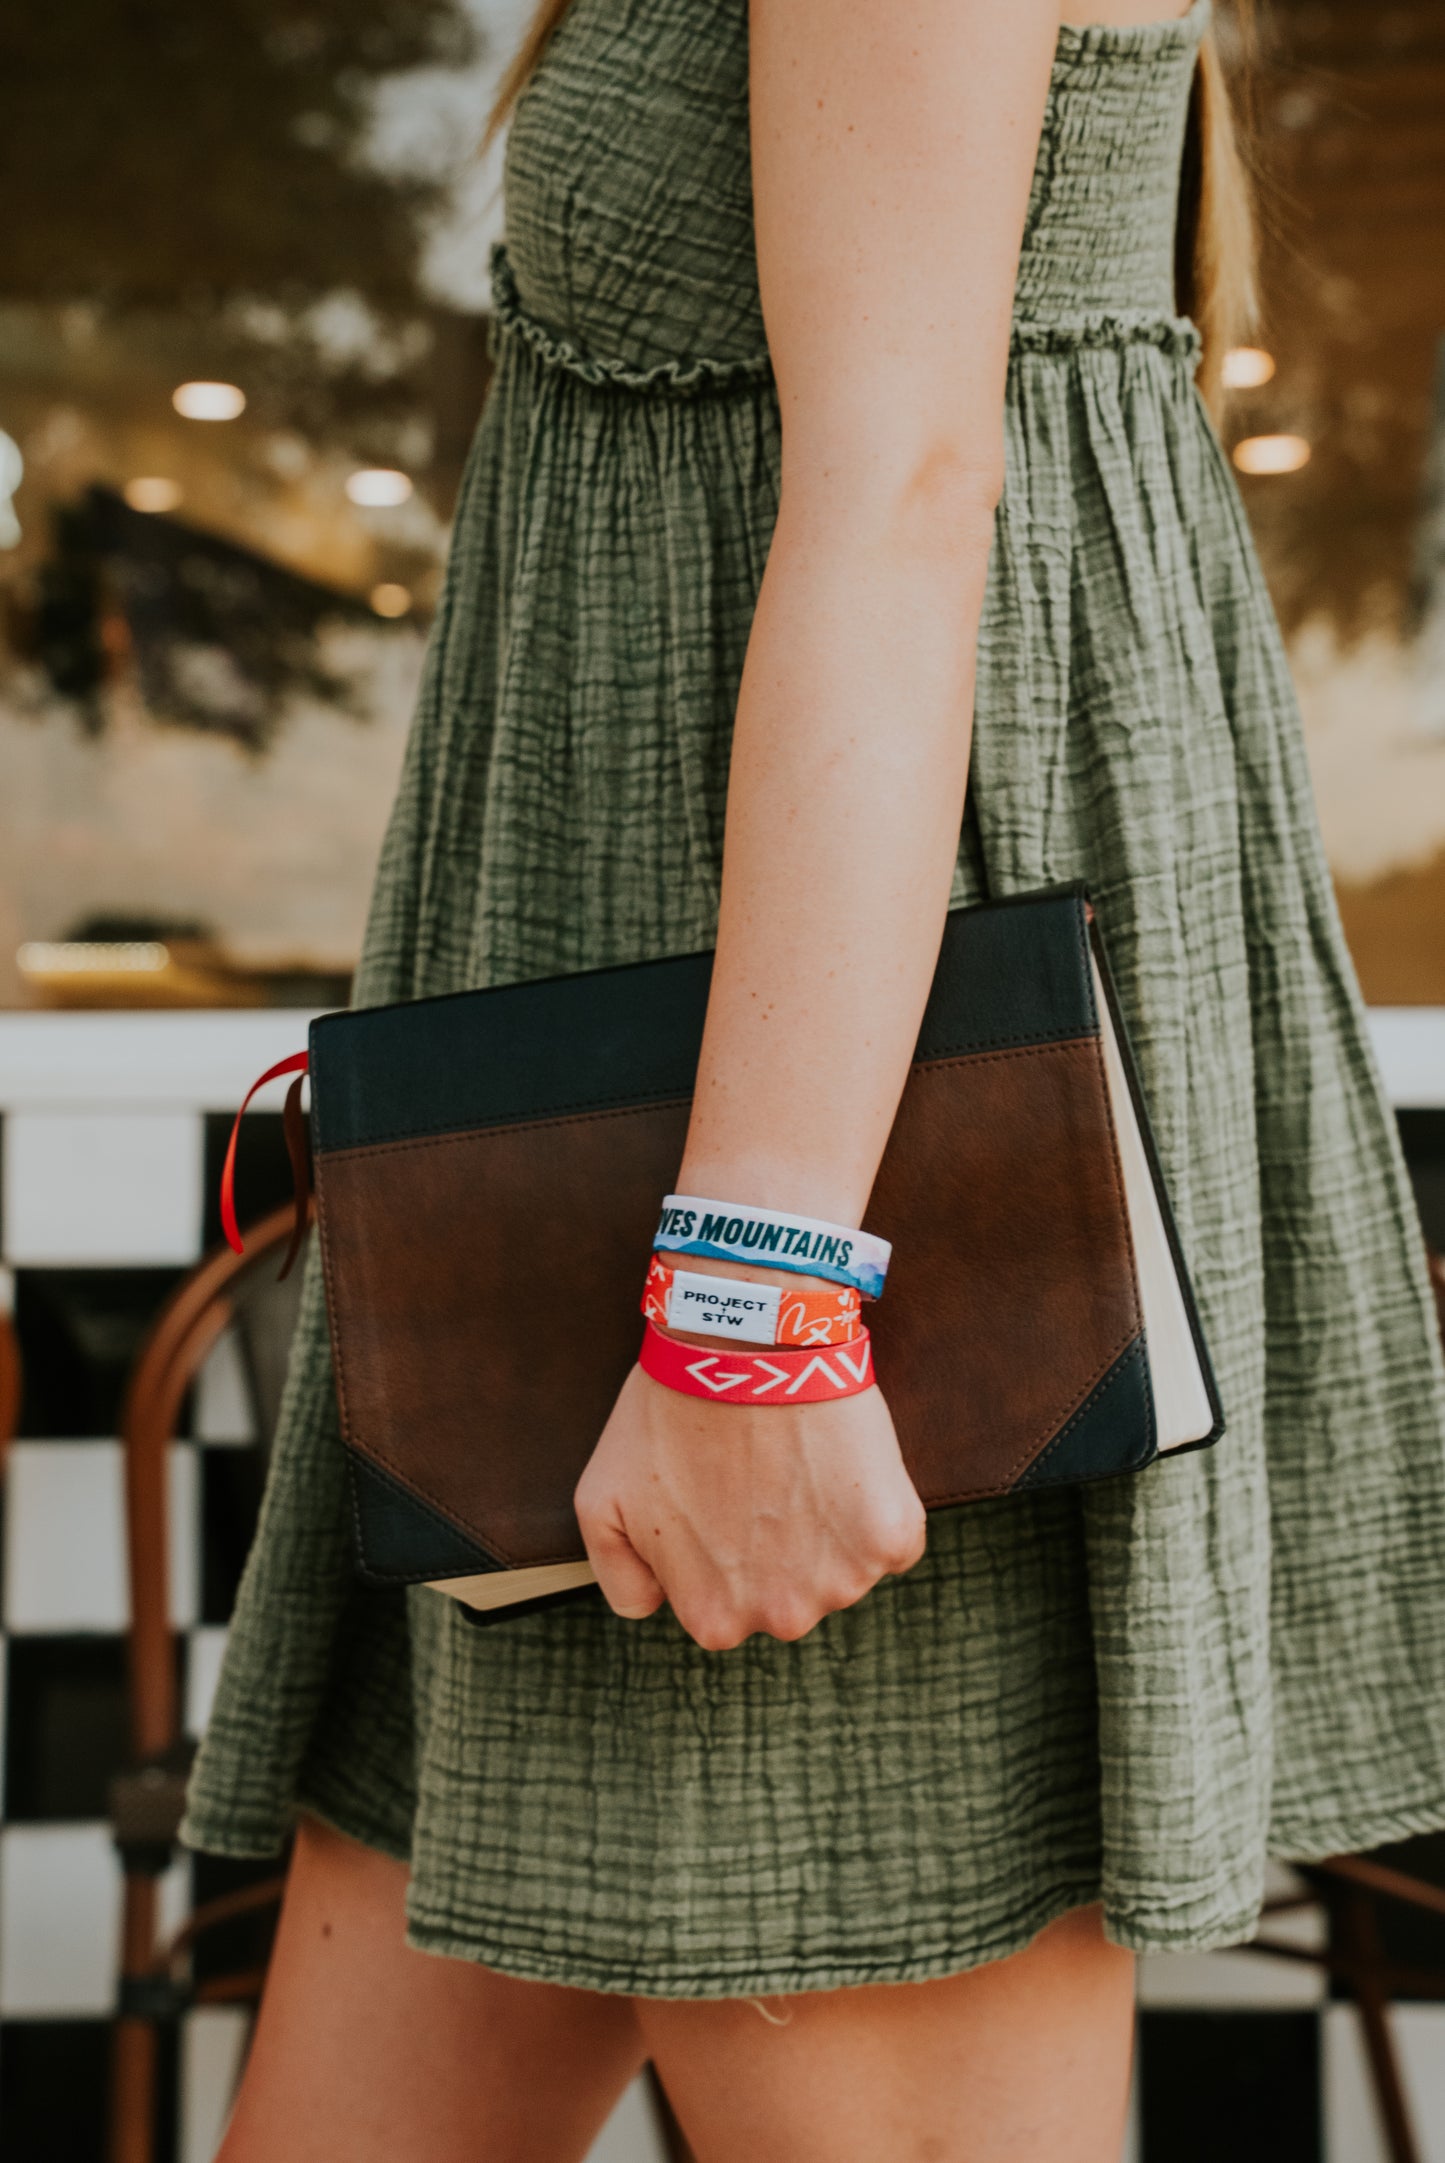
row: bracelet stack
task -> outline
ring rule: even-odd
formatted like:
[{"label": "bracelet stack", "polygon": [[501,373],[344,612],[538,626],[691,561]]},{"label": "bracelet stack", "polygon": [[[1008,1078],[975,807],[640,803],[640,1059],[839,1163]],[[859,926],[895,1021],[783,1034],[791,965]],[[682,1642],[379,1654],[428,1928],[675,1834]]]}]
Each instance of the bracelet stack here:
[{"label": "bracelet stack", "polygon": [[[641,1302],[647,1325],[639,1363],[652,1378],[686,1394],[736,1403],[806,1403],[857,1394],[874,1384],[870,1336],[861,1319],[861,1300],[881,1295],[892,1247],[872,1234],[785,1212],[669,1194],[665,1199]],[[667,1257],[676,1254],[767,1263],[768,1267],[824,1279],[824,1285],[788,1291],[774,1283],[678,1270]],[[705,1352],[663,1334],[669,1329],[728,1338],[734,1346],[768,1346],[770,1351]]]}]

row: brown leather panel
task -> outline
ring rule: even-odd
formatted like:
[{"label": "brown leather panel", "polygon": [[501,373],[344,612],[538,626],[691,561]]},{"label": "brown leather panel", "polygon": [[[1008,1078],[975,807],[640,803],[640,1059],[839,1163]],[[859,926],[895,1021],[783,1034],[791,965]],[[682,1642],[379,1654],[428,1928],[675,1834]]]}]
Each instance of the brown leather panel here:
[{"label": "brown leather panel", "polygon": [[[319,1209],[345,1438],[509,1565],[532,1565],[581,1555],[571,1494],[636,1352],[642,1331],[637,1302],[661,1196],[670,1188],[682,1153],[689,1107],[681,1102],[327,1153],[316,1164]],[[866,1220],[896,1244],[886,1297],[869,1311],[879,1372],[915,1482],[930,1507],[1009,1489],[1138,1331],[1141,1319],[1098,1042],[1094,1038],[914,1066]]]},{"label": "brown leather panel", "polygon": [[[345,1438],[511,1566],[573,1558],[583,1552],[570,1496],[639,1347],[641,1285],[660,1206],[682,1155],[689,1105],[679,1102],[320,1155],[316,1174],[338,1387]],[[457,1353],[471,1343],[474,1361]]]},{"label": "brown leather panel", "polygon": [[935,1507],[1011,1488],[1142,1327],[1131,1244],[1098,1040],[1088,1039],[914,1066],[864,1222],[895,1242],[885,1295],[869,1312],[878,1371],[911,1473],[925,1504]]}]

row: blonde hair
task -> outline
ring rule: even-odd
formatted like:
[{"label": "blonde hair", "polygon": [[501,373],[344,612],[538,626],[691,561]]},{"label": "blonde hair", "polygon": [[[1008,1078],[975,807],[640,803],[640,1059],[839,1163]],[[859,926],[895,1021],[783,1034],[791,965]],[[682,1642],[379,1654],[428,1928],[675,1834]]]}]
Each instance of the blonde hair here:
[{"label": "blonde hair", "polygon": [[[1217,411],[1222,388],[1224,354],[1250,331],[1257,318],[1257,261],[1253,186],[1229,75],[1244,77],[1253,42],[1253,0],[1235,0],[1227,26],[1238,64],[1227,71],[1214,31],[1204,37],[1192,88],[1182,169],[1175,261],[1176,306],[1197,323],[1204,340],[1199,382],[1206,398]],[[541,0],[519,48],[502,79],[484,132],[483,147],[493,141],[538,65],[572,0]]]},{"label": "blonde hair", "polygon": [[552,36],[571,4],[571,0],[540,0],[517,51],[501,79],[486,124],[481,147],[487,149],[509,117],[522,91],[535,71]]},{"label": "blonde hair", "polygon": [[1176,305],[1198,325],[1204,343],[1198,382],[1207,402],[1217,414],[1222,396],[1224,355],[1253,329],[1258,319],[1257,252],[1254,182],[1248,159],[1248,112],[1238,112],[1229,76],[1248,82],[1247,61],[1252,54],[1253,26],[1249,0],[1236,0],[1232,27],[1239,52],[1239,63],[1227,72],[1214,33],[1205,36],[1192,88],[1182,168],[1175,260]]}]

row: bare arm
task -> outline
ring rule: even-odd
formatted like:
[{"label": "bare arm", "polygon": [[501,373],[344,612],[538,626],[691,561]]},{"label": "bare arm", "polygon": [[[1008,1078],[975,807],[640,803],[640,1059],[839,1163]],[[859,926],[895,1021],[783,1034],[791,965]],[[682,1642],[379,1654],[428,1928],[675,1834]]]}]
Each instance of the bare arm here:
[{"label": "bare arm", "polygon": [[758,268],[783,417],[781,507],[747,653],[732,758],[717,968],[683,1185],[855,1222],[870,1190],[909,1063],[938,946],[960,825],[971,733],[974,651],[994,505],[1003,475],[1002,409],[1014,276],[1058,18],[1049,0],[752,0],[752,105]]},{"label": "bare arm", "polygon": [[[1057,0],[751,0],[752,130],[758,269],[784,424],[781,505],[746,656],[732,753],[717,960],[681,1190],[858,1222],[902,1091],[938,948],[966,787],[978,618],[1003,457],[1002,412],[1014,276],[1057,27]],[[644,1613],[665,1597],[702,1642],[730,1644],[756,1627],[791,1637],[921,1551],[921,1519],[880,1394],[786,1411],[697,1404],[633,1375],[578,1493],[585,1535],[608,1597],[624,1612]]]}]

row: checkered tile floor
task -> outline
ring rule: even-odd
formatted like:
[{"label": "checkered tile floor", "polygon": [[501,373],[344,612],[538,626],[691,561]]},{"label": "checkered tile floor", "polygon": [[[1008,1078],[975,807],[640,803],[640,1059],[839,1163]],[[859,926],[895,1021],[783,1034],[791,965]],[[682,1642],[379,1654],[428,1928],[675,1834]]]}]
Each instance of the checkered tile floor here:
[{"label": "checkered tile floor", "polygon": [[[227,1128],[226,1093],[303,1036],[304,1017],[228,1017],[218,1038],[211,1017],[164,1017],[165,1058],[135,1047],[152,1023],[126,1017],[132,1038],[107,1040],[92,1017],[77,1017],[73,1048],[99,1050],[88,1103],[72,1077],[60,1093],[26,1094],[0,1062],[0,1299],[12,1302],[27,1376],[20,1435],[9,1465],[0,1553],[0,2153],[5,2163],[101,2163],[105,2065],[117,1948],[118,1870],[104,1818],[107,1777],[124,1757],[123,1630],[126,1602],[117,1411],[128,1364],[161,1299],[216,1237],[215,1178]],[[1141,2042],[1130,2151],[1132,2162],[1382,2163],[1352,2009],[1331,2003],[1311,1970],[1232,1955],[1148,1960],[1141,1976]],[[182,1699],[193,1732],[204,1726],[259,1493],[247,1392],[236,1349],[223,1339],[207,1368],[171,1460],[172,1609],[181,1627]],[[243,2040],[242,2016],[215,2008],[189,2014],[167,2055],[164,2163],[210,2163]],[[1401,2007],[1399,2035],[1427,2163],[1445,2163],[1445,2006]],[[1445,1110],[1403,1115],[1427,1223],[1445,1245]],[[289,1190],[278,1118],[262,1113],[250,1124],[243,1166],[243,1214],[256,1215]],[[659,2153],[640,2095],[631,2094],[604,2135],[593,2163],[655,2163]],[[179,1920],[191,1900],[235,1882],[231,1867],[201,1859],[178,1862],[163,1886],[166,1912]],[[167,1073],[184,1022],[210,1046]],[[67,1049],[47,1016],[47,1060]]]}]

